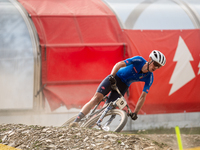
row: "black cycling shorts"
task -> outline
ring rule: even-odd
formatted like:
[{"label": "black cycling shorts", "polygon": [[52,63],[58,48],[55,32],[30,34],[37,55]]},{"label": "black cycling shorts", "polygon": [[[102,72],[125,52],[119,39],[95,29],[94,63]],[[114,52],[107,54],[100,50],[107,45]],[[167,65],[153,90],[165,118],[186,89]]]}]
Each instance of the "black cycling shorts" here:
[{"label": "black cycling shorts", "polygon": [[[108,76],[100,83],[99,87],[98,87],[96,92],[102,93],[104,96],[108,94],[111,90],[111,92],[108,97],[108,100],[105,102],[108,103],[112,101],[115,101],[118,97],[119,99],[119,93],[118,95],[117,91],[111,89],[111,85],[109,80],[109,76]],[[117,82],[117,84],[116,84],[118,88],[122,95],[124,95],[128,89],[128,86],[123,82],[121,80],[116,74],[115,77],[115,78]]]}]

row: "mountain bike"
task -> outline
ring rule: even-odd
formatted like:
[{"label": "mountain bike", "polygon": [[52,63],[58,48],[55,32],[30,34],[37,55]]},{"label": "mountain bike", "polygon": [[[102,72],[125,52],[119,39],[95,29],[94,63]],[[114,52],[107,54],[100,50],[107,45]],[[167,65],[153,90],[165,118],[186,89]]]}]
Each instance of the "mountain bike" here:
[{"label": "mountain bike", "polygon": [[[103,102],[105,103],[108,97],[106,96],[92,109],[90,113],[80,120],[79,125],[81,127],[90,128],[94,128],[102,130],[109,131],[119,132],[123,129],[127,122],[128,118],[132,112],[127,103],[124,97],[121,93],[116,85],[117,84],[115,84],[111,86],[112,89],[117,91],[120,96],[116,101],[108,103],[108,104],[103,104],[106,105],[99,109],[97,109],[99,105]],[[75,120],[78,114],[77,115],[71,118],[62,125],[63,127],[68,125]],[[126,110],[124,109],[127,108]]]}]

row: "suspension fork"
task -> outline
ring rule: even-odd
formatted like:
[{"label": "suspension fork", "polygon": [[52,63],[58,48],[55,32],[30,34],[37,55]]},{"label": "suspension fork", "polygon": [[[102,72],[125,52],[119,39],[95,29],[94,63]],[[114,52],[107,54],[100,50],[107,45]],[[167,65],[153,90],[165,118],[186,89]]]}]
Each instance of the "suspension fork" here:
[{"label": "suspension fork", "polygon": [[114,108],[112,107],[114,107],[112,102],[110,103],[109,104],[100,117],[96,123],[98,127],[99,126],[102,130],[101,124],[100,124],[105,116],[108,112],[109,111],[112,109]]},{"label": "suspension fork", "polygon": [[104,127],[109,126],[113,119],[115,119],[116,115],[112,115],[109,120],[108,120],[104,126]]}]

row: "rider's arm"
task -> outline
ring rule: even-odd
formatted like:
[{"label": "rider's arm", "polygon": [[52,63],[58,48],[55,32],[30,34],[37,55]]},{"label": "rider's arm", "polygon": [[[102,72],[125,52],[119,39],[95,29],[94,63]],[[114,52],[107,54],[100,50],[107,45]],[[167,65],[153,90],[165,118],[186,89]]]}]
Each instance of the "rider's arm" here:
[{"label": "rider's arm", "polygon": [[116,63],[111,72],[111,75],[115,76],[119,69],[126,66],[126,63],[123,61],[119,61],[121,62]]},{"label": "rider's arm", "polygon": [[147,94],[147,93],[143,91],[137,103],[135,108],[134,113],[138,114],[139,111],[142,107],[145,101]]}]

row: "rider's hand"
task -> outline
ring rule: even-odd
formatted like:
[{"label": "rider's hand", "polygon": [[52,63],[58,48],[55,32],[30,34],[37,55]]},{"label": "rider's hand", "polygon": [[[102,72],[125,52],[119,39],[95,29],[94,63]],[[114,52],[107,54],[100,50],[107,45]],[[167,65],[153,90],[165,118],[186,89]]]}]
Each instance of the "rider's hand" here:
[{"label": "rider's hand", "polygon": [[111,85],[116,84],[116,80],[113,75],[111,75],[109,76],[109,80],[111,84]]},{"label": "rider's hand", "polygon": [[130,115],[133,120],[136,120],[138,118],[136,113],[131,113]]}]

